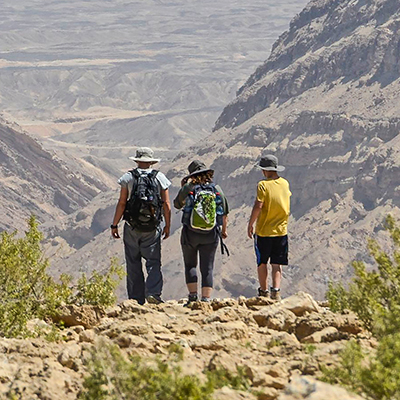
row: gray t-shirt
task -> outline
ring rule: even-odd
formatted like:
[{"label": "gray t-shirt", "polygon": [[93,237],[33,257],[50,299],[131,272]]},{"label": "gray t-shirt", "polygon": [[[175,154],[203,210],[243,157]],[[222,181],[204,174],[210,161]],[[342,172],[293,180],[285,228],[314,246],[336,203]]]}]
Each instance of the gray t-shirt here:
[{"label": "gray t-shirt", "polygon": [[[131,172],[127,172],[118,180],[118,184],[122,187],[128,188],[129,193],[128,197],[129,199],[132,191],[134,180],[133,176]],[[160,190],[164,190],[168,189],[171,184],[171,183],[168,179],[162,172],[158,172],[156,176],[156,178],[159,184]],[[142,174],[148,174],[154,170],[151,168],[147,169],[143,169],[137,168],[138,172]]]}]

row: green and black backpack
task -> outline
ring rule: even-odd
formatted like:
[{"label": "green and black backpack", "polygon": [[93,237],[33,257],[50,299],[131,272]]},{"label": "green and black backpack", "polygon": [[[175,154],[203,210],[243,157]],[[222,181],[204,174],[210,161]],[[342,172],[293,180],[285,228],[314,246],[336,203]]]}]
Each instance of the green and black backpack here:
[{"label": "green and black backpack", "polygon": [[204,184],[199,184],[194,186],[187,196],[185,206],[183,210],[183,223],[189,227],[189,229],[199,232],[207,233],[222,225],[222,218],[224,213],[222,197],[213,183],[208,183]]}]

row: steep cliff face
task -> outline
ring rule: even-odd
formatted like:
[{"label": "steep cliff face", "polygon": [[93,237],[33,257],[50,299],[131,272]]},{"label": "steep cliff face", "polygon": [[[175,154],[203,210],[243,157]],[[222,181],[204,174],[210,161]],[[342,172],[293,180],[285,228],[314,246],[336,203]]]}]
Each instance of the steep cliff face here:
[{"label": "steep cliff face", "polygon": [[[398,94],[393,92],[391,85],[399,76],[399,45],[400,13],[398,1],[386,0],[363,1],[359,0],[313,0],[306,7],[291,23],[289,31],[283,34],[273,47],[271,55],[264,65],[259,67],[238,92],[238,96],[224,111],[216,123],[215,129],[236,127],[263,110],[274,105],[279,108],[296,98],[312,96],[313,89],[323,88],[324,92],[319,100],[322,104],[315,104],[315,109],[324,109],[324,102],[329,101],[335,112],[357,110],[357,114],[365,114],[379,116],[385,115],[389,116],[398,115],[397,110],[385,104],[398,98]],[[355,102],[345,103],[350,98],[349,93],[340,93],[338,89],[344,86],[351,87]],[[381,91],[380,96],[374,91],[377,85]],[[332,105],[333,97],[339,97]]]},{"label": "steep cliff face", "polygon": [[0,119],[0,161],[1,205],[0,212],[1,218],[0,229],[11,229],[25,227],[24,220],[32,213],[36,214],[41,220],[45,219],[50,220],[69,213],[84,205],[102,189],[103,185],[98,181],[86,175],[80,175],[69,170],[49,153],[43,150],[40,144],[14,126]]}]

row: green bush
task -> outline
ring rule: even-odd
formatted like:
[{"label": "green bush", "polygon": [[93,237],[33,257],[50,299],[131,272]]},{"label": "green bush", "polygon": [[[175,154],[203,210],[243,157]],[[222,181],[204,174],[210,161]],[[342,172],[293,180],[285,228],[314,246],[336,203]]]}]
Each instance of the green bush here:
[{"label": "green bush", "polygon": [[171,367],[159,360],[152,364],[148,364],[138,357],[126,359],[117,346],[107,346],[103,344],[92,352],[92,357],[87,366],[89,374],[84,381],[84,388],[79,398],[83,400],[118,400],[122,399],[129,400],[211,400],[212,386],[209,382],[203,383],[195,376],[182,375],[180,368],[176,366]]},{"label": "green bush", "polygon": [[[349,309],[356,313],[369,331],[373,332],[379,336],[384,335],[387,328],[392,329],[385,321],[389,320],[394,323],[393,313],[400,314],[400,254],[399,250],[400,242],[400,230],[395,224],[393,217],[388,216],[385,222],[385,226],[391,236],[395,250],[392,257],[382,251],[380,247],[376,241],[371,239],[368,243],[368,248],[377,265],[377,270],[371,271],[367,271],[364,263],[357,261],[353,263],[355,275],[347,290],[344,287],[341,283],[336,284],[330,283],[326,296],[332,310],[336,312],[342,312],[346,309]],[[400,327],[400,320],[397,326]]]},{"label": "green bush", "polygon": [[358,393],[362,393],[373,399],[382,400],[400,400],[400,333],[385,335],[380,340],[375,354],[369,354],[355,341],[350,342],[340,354],[340,366],[333,368],[323,368],[324,381],[335,384],[340,384]]},{"label": "green bush", "polygon": [[333,311],[341,311],[349,309],[355,312],[378,341],[377,351],[368,353],[362,350],[361,345],[353,341],[348,344],[340,355],[340,366],[335,368],[323,369],[324,379],[331,383],[339,383],[359,393],[363,393],[373,399],[382,400],[400,400],[400,251],[400,230],[396,225],[392,217],[388,216],[385,222],[386,228],[391,235],[394,249],[392,257],[382,251],[376,241],[370,240],[368,246],[370,253],[377,263],[377,271],[368,272],[363,263],[359,262],[354,263],[355,275],[347,290],[341,285],[331,284],[327,294],[327,298]]},{"label": "green bush", "polygon": [[[197,376],[184,375],[176,362],[182,358],[170,358],[168,364],[159,360],[147,362],[139,357],[126,358],[118,346],[101,343],[92,351],[91,357],[86,366],[88,374],[84,380],[82,393],[78,396],[80,400],[117,400],[121,399],[130,400],[211,400],[213,391],[224,386],[228,386],[236,390],[247,390],[250,386],[249,380],[245,375],[244,370],[239,368],[237,374],[231,373],[221,369],[205,372],[206,377],[202,382]],[[177,348],[171,347],[173,354]]]},{"label": "green bush", "polygon": [[116,299],[115,290],[119,283],[125,275],[123,268],[118,263],[116,258],[112,258],[110,268],[104,275],[94,270],[90,278],[87,278],[85,274],[83,274],[78,281],[75,289],[76,293],[70,298],[69,302],[74,304],[81,305],[85,304],[94,305],[110,306],[116,303],[117,297]]},{"label": "green bush", "polygon": [[228,386],[236,390],[248,390],[251,384],[249,379],[245,372],[244,368],[238,366],[236,374],[223,369],[218,369],[210,371],[206,371],[206,376],[212,387],[217,389],[226,386]]},{"label": "green bush", "polygon": [[122,276],[122,268],[113,260],[110,270],[104,275],[94,272],[89,279],[82,275],[75,287],[71,285],[71,277],[67,275],[61,275],[59,284],[46,272],[50,262],[43,257],[41,246],[43,236],[39,229],[35,218],[31,217],[28,222],[29,228],[23,238],[17,238],[17,232],[12,233],[2,232],[0,236],[0,335],[7,337],[30,336],[35,333],[28,331],[26,324],[30,319],[37,318],[45,319],[55,314],[61,304],[89,304],[107,306],[115,302],[114,290]]}]

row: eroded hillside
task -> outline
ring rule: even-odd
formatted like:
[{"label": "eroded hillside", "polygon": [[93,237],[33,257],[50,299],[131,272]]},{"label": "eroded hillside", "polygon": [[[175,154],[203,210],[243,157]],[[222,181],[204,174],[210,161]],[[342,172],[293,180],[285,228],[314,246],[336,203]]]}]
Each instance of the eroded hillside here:
[{"label": "eroded hillside", "polygon": [[103,183],[85,174],[74,173],[69,169],[53,155],[43,149],[39,143],[23,132],[16,126],[0,119],[0,165],[1,201],[1,221],[0,228],[11,230],[18,229],[25,226],[26,220],[32,213],[38,216],[40,220],[52,220],[70,213],[86,204],[105,188]]}]

